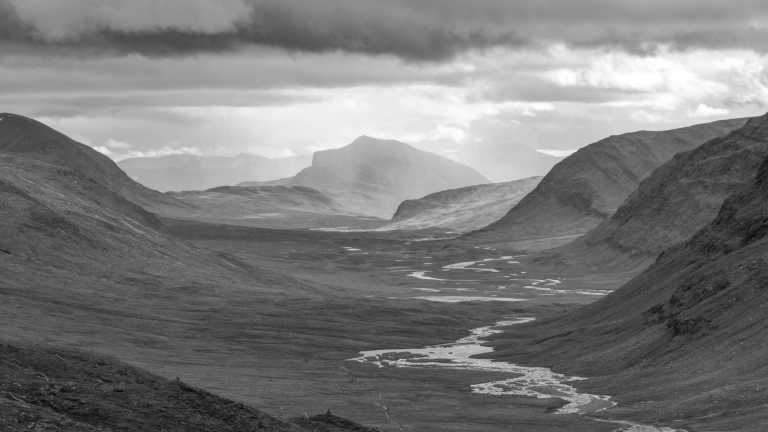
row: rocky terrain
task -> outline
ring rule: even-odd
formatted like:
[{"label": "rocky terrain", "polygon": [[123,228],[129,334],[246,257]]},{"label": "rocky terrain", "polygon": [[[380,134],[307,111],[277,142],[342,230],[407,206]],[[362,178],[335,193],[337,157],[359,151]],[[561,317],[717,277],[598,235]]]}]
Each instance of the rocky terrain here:
[{"label": "rocky terrain", "polygon": [[233,185],[248,181],[266,181],[290,177],[309,165],[311,161],[310,156],[303,156],[284,158],[269,158],[252,154],[241,154],[232,156],[166,155],[168,156],[131,158],[122,160],[118,164],[131,178],[150,188],[161,191],[198,191],[220,186]]},{"label": "rocky terrain", "polygon": [[473,169],[437,155],[419,150],[400,142],[389,140],[382,140],[363,136],[343,148],[316,152],[313,156],[312,165],[285,182],[289,184],[308,187],[320,190],[342,205],[350,213],[369,215],[387,219],[391,218],[400,203],[407,199],[418,198],[437,191],[490,182]]},{"label": "rocky terrain", "polygon": [[762,160],[768,155],[768,115],[749,120],[744,126],[723,137],[716,138],[693,150],[679,154],[661,167],[640,184],[638,188],[619,208],[614,215],[580,239],[553,252],[547,253],[553,260],[602,270],[647,265],[660,253],[675,244],[684,241],[715,218],[724,200],[733,193],[746,186],[752,181]]},{"label": "rocky terrain", "polygon": [[285,432],[319,431],[328,432],[377,432],[331,414],[289,420],[281,420],[252,407],[219,397],[178,380],[169,380],[107,358],[76,351],[0,343],[0,430],[11,432],[23,431],[70,432],[157,431],[242,432],[246,431]]},{"label": "rocky terrain", "polygon": [[503,243],[531,249],[541,249],[564,243],[584,234],[612,215],[624,201],[652,171],[680,152],[690,150],[713,138],[721,136],[743,125],[747,119],[735,119],[703,124],[666,131],[642,131],[612,136],[582,148],[556,165],[543,179],[537,187],[499,220],[471,235],[472,240],[490,243]]},{"label": "rocky terrain", "polygon": [[437,192],[417,199],[403,201],[396,211],[390,223],[382,228],[396,230],[414,230],[436,228],[452,232],[467,232],[484,227],[499,219],[505,214],[537,185],[542,177],[532,177],[508,182],[477,185]]},{"label": "rocky terrain", "polygon": [[[768,269],[768,160],[764,160],[751,184],[726,200],[713,220],[687,241],[664,252],[652,266],[614,293],[573,313],[508,333],[498,341],[502,356],[511,356],[527,362],[548,361],[560,369],[600,377],[590,381],[586,388],[620,392],[622,405],[635,409],[634,416],[665,422],[688,430],[705,431],[761,431],[768,420],[765,409],[766,399],[765,339]],[[762,121],[752,121],[741,133],[748,135],[759,133],[764,126]]]}]

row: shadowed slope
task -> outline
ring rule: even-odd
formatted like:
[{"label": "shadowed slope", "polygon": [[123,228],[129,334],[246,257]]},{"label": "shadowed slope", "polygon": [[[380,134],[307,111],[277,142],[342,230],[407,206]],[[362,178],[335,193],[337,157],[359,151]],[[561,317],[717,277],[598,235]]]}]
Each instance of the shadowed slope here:
[{"label": "shadowed slope", "polygon": [[66,167],[94,181],[129,200],[140,205],[160,204],[167,205],[182,205],[170,198],[156,191],[147,188],[131,180],[112,160],[87,146],[75,141],[55,130],[33,119],[3,112],[0,116],[0,153],[8,156],[29,157],[41,162]]},{"label": "shadowed slope", "polygon": [[[275,330],[274,315],[286,314],[291,306],[302,308],[285,299],[290,293],[309,303],[325,287],[312,285],[255,264],[248,264],[227,254],[196,247],[169,234],[165,224],[127,197],[175,204],[175,200],[136,184],[108,159],[37,122],[18,116],[3,115],[0,121],[0,323],[4,340],[53,344],[115,355],[128,362],[178,375],[180,367],[200,360],[207,372],[187,376],[221,392],[231,391],[217,374],[228,364],[220,359],[238,351],[241,359],[260,357],[270,335],[283,340],[285,335]],[[186,386],[168,382],[124,366],[106,365],[83,354],[41,353],[47,363],[53,357],[77,363],[73,370],[38,365],[36,352],[28,352],[13,360],[25,374],[28,368],[37,380],[19,388],[3,374],[0,384],[19,397],[0,392],[0,429],[9,424],[12,431],[29,425],[24,418],[42,418],[52,431],[171,430],[297,430],[256,411]],[[22,418],[22,427],[2,415],[7,407]],[[101,367],[117,369],[114,379],[102,374]],[[0,360],[7,359],[5,348],[0,347]],[[248,337],[235,336],[242,329],[249,331]],[[277,352],[273,343],[268,353]],[[57,372],[65,373],[59,382]]]},{"label": "shadowed slope", "polygon": [[687,419],[681,426],[693,430],[721,430],[762,431],[768,419],[765,409],[768,375],[765,360],[768,350],[764,335],[767,329],[768,287],[768,162],[766,158],[752,184],[726,200],[714,220],[686,242],[663,253],[651,267],[611,295],[570,315],[538,324],[504,336],[500,355],[514,355],[532,362],[554,362],[558,368],[602,377],[593,381],[592,387],[620,395],[621,403],[643,417],[661,419],[667,422],[680,418]]},{"label": "shadowed slope", "polygon": [[[42,269],[56,269],[81,275],[100,273],[102,268],[146,273],[167,274],[169,268],[186,269],[185,275],[202,277],[209,271],[221,272],[221,277],[243,278],[246,272],[226,260],[192,247],[165,234],[161,222],[137,204],[185,209],[186,204],[140,185],[129,178],[107,157],[84,145],[80,144],[36,121],[21,116],[2,114],[0,122],[0,242],[0,248],[8,253],[0,265],[6,272],[4,284],[23,286],[36,277],[51,273]],[[40,266],[39,272],[29,276],[30,266]]]},{"label": "shadowed slope", "polygon": [[[257,409],[220,397],[177,380],[171,381],[110,359],[75,351],[48,349],[18,345],[0,344],[0,420],[0,429],[7,431],[30,430],[52,432],[114,432],[155,431],[178,432],[295,432],[324,430],[333,431],[375,432],[375,429],[366,428],[344,419],[319,416],[312,422],[302,421],[307,427],[273,417]],[[334,428],[320,429],[321,425],[336,423]]]},{"label": "shadowed slope", "polygon": [[612,268],[648,263],[664,250],[673,245],[689,238],[697,231],[714,219],[723,202],[727,197],[753,180],[761,162],[768,154],[768,115],[749,120],[745,126],[723,137],[717,138],[691,151],[677,155],[641,183],[639,187],[616,212],[612,217],[578,240],[552,253],[554,259],[569,262],[573,264]]},{"label": "shadowed slope", "polygon": [[642,131],[609,137],[581,149],[559,163],[546,175],[537,188],[522,200],[500,220],[471,235],[470,239],[487,242],[508,243],[555,238],[560,237],[561,244],[587,232],[609,217],[651,172],[680,152],[692,149],[711,139],[725,134],[743,125],[746,119],[738,119],[714,122],[666,131]]}]

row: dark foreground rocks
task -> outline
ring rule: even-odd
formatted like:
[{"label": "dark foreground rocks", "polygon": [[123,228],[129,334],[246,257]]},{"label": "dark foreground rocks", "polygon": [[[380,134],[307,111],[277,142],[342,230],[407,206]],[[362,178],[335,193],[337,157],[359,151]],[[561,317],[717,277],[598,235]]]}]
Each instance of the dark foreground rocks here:
[{"label": "dark foreground rocks", "polygon": [[0,429],[4,432],[28,431],[63,432],[151,431],[164,432],[248,432],[252,431],[285,432],[319,431],[324,432],[373,432],[377,431],[331,414],[299,419],[294,422],[279,419],[252,407],[220,397],[177,380],[169,380],[112,360],[80,352],[11,344],[0,344]]}]

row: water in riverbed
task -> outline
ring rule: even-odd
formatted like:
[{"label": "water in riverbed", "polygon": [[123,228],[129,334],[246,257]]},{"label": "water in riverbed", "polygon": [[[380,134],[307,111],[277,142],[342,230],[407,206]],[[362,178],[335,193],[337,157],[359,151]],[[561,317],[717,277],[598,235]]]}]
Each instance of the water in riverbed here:
[{"label": "water in riverbed", "polygon": [[[533,321],[533,317],[519,317],[472,330],[470,335],[451,343],[412,349],[386,349],[361,352],[359,356],[350,360],[383,367],[422,368],[434,368],[509,373],[511,378],[471,385],[471,392],[501,396],[508,395],[541,398],[558,398],[564,400],[565,404],[557,410],[557,414],[575,414],[590,415],[617,405],[608,395],[599,395],[580,392],[573,384],[585,378],[564,375],[553,371],[549,368],[521,366],[517,364],[474,357],[478,355],[493,352],[493,348],[484,344],[488,336],[501,332],[503,327]],[[600,420],[618,425],[623,432],[685,432],[669,428],[649,426],[625,421]]]}]

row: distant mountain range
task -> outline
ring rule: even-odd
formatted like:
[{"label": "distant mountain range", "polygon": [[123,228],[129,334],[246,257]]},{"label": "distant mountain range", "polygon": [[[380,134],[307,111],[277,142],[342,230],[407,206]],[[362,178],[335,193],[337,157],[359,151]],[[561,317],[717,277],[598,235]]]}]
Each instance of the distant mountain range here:
[{"label": "distant mountain range", "polygon": [[[419,150],[407,144],[392,140],[383,140],[364,136],[341,148],[314,152],[312,165],[302,170],[295,177],[267,183],[308,187],[319,190],[330,197],[349,213],[390,219],[402,201],[419,197],[443,190],[489,182],[490,181],[472,168],[435,154]],[[260,185],[248,181],[241,186]]]},{"label": "distant mountain range", "polygon": [[203,190],[220,186],[234,185],[247,181],[265,181],[293,176],[311,163],[310,155],[284,158],[269,158],[252,154],[241,154],[233,156],[202,156],[185,154],[154,157],[131,158],[120,161],[118,165],[132,178],[147,187],[161,191],[178,191]]},{"label": "distant mountain range", "polygon": [[665,131],[640,131],[609,137],[582,148],[553,167],[535,189],[498,221],[470,235],[473,239],[486,242],[514,244],[527,248],[539,249],[565,243],[587,232],[611,216],[624,201],[652,171],[671,159],[675,154],[692,149],[711,139],[724,135],[744,124],[747,119],[734,119],[714,122]]},{"label": "distant mountain range", "polygon": [[414,230],[436,228],[453,232],[466,232],[484,227],[500,218],[535,187],[542,177],[531,177],[524,179],[507,182],[477,185],[437,192],[417,199],[403,201],[398,208],[390,223],[382,228],[394,230]]}]

